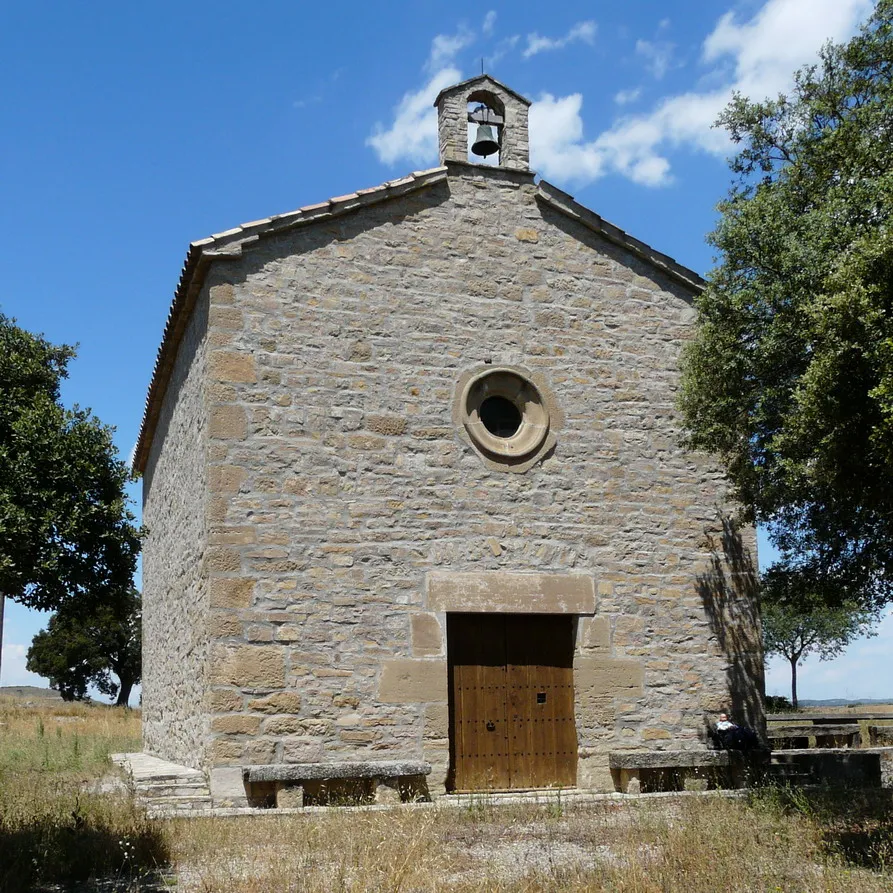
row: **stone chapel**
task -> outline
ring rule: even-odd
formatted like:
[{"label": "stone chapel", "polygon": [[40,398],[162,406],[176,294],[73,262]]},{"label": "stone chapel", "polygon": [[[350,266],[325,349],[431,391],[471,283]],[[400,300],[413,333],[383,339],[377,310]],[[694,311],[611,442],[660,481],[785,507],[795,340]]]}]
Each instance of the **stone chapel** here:
[{"label": "stone chapel", "polygon": [[[528,100],[486,74],[443,90],[437,98],[440,167],[223,232],[190,245],[153,374],[134,465],[144,476],[144,750],[206,772],[216,804],[258,803],[283,789],[374,778],[406,797],[455,791],[572,788],[613,791],[618,785],[616,754],[705,751],[708,722],[723,708],[758,727],[762,721],[762,659],[754,587],[755,540],[751,529],[737,527],[725,480],[710,456],[683,451],[675,405],[680,351],[692,332],[701,277],[591,212],[528,168]],[[495,157],[495,166],[469,162],[469,128]]]}]

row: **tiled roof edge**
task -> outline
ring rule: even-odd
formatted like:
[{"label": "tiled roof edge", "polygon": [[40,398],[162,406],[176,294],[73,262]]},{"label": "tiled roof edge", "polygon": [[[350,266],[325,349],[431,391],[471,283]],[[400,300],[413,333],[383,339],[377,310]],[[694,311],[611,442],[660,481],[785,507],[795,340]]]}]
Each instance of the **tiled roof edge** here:
[{"label": "tiled roof edge", "polygon": [[150,381],[142,420],[133,459],[133,470],[144,472],[150,446],[179,345],[201,288],[207,268],[214,258],[233,258],[241,255],[243,247],[255,242],[260,238],[342,215],[428,186],[447,178],[447,168],[441,167],[415,172],[407,176],[387,182],[379,186],[332,198],[322,203],[304,206],[295,211],[247,223],[190,244],[166,322]]},{"label": "tiled roof edge", "polygon": [[707,283],[700,275],[605,220],[597,214],[578,202],[569,194],[541,179],[538,184],[537,197],[549,205],[581,223],[614,244],[624,248],[694,291],[701,292]]}]

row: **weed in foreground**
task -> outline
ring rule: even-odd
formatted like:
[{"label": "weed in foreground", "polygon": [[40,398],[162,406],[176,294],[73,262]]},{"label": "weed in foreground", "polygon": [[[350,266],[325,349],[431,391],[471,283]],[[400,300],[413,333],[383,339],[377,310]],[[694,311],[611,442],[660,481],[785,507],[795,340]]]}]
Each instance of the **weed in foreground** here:
[{"label": "weed in foreground", "polygon": [[96,790],[99,779],[111,771],[109,752],[139,749],[139,716],[130,711],[93,705],[55,703],[31,707],[0,698],[0,891],[14,893],[53,884],[70,884],[98,878],[139,879],[167,862],[167,845],[161,827],[149,821],[126,791],[103,795]]}]

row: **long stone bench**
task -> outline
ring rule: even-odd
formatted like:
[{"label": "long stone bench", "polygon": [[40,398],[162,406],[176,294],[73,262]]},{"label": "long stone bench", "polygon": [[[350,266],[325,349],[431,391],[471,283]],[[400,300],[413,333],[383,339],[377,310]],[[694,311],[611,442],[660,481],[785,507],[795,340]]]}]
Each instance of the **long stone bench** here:
[{"label": "long stone bench", "polygon": [[426,776],[431,773],[431,764],[421,761],[356,761],[274,764],[243,767],[243,779],[246,789],[255,795],[249,799],[263,799],[272,793],[277,808],[290,808],[303,807],[305,792],[309,791],[317,799],[334,783],[354,783],[360,787],[370,786],[376,803],[398,803],[405,799],[427,798]]},{"label": "long stone bench", "polygon": [[748,761],[744,754],[738,751],[689,750],[637,751],[630,750],[609,752],[609,765],[618,791],[630,794],[677,788],[680,783],[685,790],[704,790],[712,786],[741,786]]},{"label": "long stone bench", "polygon": [[833,748],[856,747],[860,744],[860,727],[856,722],[836,725],[789,725],[767,729],[767,736],[773,749],[804,749],[809,747],[809,739],[814,738],[818,748]]},{"label": "long stone bench", "polygon": [[868,725],[869,746],[876,747],[880,747],[893,746],[893,725]]}]

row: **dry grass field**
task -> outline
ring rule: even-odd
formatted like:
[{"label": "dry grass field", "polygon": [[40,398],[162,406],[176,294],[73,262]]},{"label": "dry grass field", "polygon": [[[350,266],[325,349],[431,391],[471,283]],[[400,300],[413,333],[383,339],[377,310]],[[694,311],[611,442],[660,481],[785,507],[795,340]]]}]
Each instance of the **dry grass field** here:
[{"label": "dry grass field", "polygon": [[590,891],[716,893],[723,891],[821,891],[847,893],[893,890],[893,803],[887,791],[868,794],[768,790],[745,800],[698,798],[604,803],[596,806],[494,807],[483,802],[474,808],[405,808],[386,812],[338,808],[322,814],[205,819],[147,820],[125,788],[103,793],[99,781],[113,774],[107,754],[139,748],[139,714],[112,708],[54,703],[26,705],[0,698],[0,890],[176,890],[185,893],[359,893],[364,890],[397,893],[478,893],[586,893]]}]

